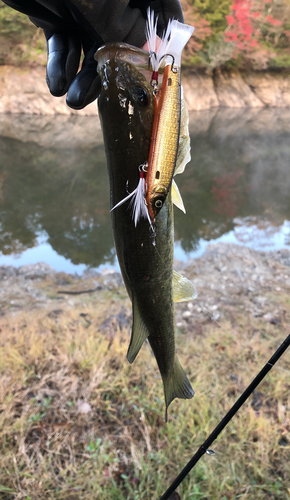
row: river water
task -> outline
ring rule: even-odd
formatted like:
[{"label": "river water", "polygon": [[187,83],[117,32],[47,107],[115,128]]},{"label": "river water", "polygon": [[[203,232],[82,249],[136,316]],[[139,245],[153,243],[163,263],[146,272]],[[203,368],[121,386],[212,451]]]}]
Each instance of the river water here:
[{"label": "river water", "polygon": [[[80,273],[88,267],[99,268],[103,266],[117,268],[110,221],[109,188],[105,156],[98,117],[1,115],[0,123],[0,264],[17,266],[44,261],[59,271]],[[192,159],[183,174],[176,178],[188,214],[175,210],[175,257],[182,260],[201,255],[209,242],[222,241],[245,245],[255,249],[270,250],[290,247],[290,110],[285,109],[221,110],[190,112],[190,127]]]}]

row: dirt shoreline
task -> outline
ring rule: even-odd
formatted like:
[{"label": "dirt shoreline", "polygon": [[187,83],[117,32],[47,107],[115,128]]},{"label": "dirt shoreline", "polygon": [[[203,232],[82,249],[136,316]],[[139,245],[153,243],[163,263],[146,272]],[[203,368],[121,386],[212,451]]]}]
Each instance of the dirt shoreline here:
[{"label": "dirt shoreline", "polygon": [[[289,333],[290,250],[262,252],[231,244],[209,244],[203,256],[187,263],[176,262],[175,267],[193,280],[200,295],[194,302],[176,304],[176,351],[195,392],[193,400],[176,400],[170,405],[168,425],[164,421],[164,401],[162,384],[156,363],[148,345],[144,345],[132,366],[126,360],[132,320],[131,306],[119,273],[86,271],[82,277],[56,272],[44,264],[15,268],[1,266],[0,271],[0,288],[1,322],[0,326],[1,400],[0,450],[1,454],[0,481],[5,498],[57,499],[84,500],[94,498],[105,500],[143,498],[158,499],[242,393]],[[251,500],[289,499],[289,385],[290,353],[289,348],[275,367],[212,446],[216,453],[190,475],[180,488],[178,498],[196,497],[233,500],[242,497]],[[89,289],[96,291],[79,295],[57,294],[60,290],[77,291]]]},{"label": "dirt shoreline", "polygon": [[[209,74],[196,68],[185,68],[183,72],[182,81],[185,96],[189,109],[197,111],[218,108],[241,108],[290,107],[290,86],[289,71],[281,72],[257,71],[243,72],[236,69],[228,71],[222,70],[216,70]],[[73,110],[66,105],[65,96],[57,98],[51,96],[47,87],[45,78],[46,68],[41,66],[30,68],[20,68],[12,66],[0,66],[0,113],[18,113],[44,115],[52,115],[56,114],[69,115],[76,114],[82,116],[94,116],[98,114],[96,103],[92,103],[82,110]]]},{"label": "dirt shoreline", "polygon": [[[209,244],[203,255],[186,263],[175,261],[175,268],[192,280],[198,290],[198,298],[194,301],[176,305],[176,324],[181,332],[201,333],[204,324],[211,322],[219,322],[225,320],[235,325],[237,316],[244,313],[263,322],[269,322],[278,326],[290,320],[290,250],[284,250],[265,252],[252,250],[247,247],[224,243]],[[14,315],[19,311],[29,311],[35,309],[43,309],[53,316],[70,309],[81,306],[84,316],[87,302],[91,305],[96,301],[117,300],[114,314],[107,319],[104,328],[114,329],[114,324],[119,322],[129,324],[131,320],[131,307],[120,273],[110,270],[104,270],[100,273],[89,269],[80,276],[57,272],[43,263],[16,268],[9,266],[0,266],[0,312],[1,316]],[[93,292],[78,294],[58,292],[63,291],[72,292],[94,290]]]}]

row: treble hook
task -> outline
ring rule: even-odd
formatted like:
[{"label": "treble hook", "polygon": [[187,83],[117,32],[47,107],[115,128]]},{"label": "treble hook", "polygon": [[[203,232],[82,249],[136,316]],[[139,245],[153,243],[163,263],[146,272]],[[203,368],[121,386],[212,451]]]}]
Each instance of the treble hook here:
[{"label": "treble hook", "polygon": [[175,59],[173,55],[171,54],[164,54],[159,60],[160,62],[163,58],[167,57],[171,57],[172,59],[171,70],[173,73],[177,73],[178,70],[176,66],[174,66],[175,62]]}]

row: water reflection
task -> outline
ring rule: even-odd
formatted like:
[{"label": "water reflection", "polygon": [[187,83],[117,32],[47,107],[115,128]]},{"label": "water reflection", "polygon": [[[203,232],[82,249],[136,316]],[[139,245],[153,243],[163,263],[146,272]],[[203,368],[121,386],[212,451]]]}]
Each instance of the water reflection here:
[{"label": "water reflection", "polygon": [[190,131],[191,135],[192,161],[182,176],[177,178],[187,211],[186,224],[184,224],[182,214],[176,212],[176,236],[181,242],[182,248],[188,252],[197,249],[201,238],[205,240],[216,239],[234,230],[237,224],[236,217],[247,220],[245,230],[249,225],[249,220],[255,220],[254,224],[262,225],[266,220],[272,227],[280,228],[286,218],[290,221],[290,199],[289,195],[290,181],[289,169],[290,149],[289,110],[257,109],[259,110],[221,110],[217,112],[198,112],[191,115]]},{"label": "water reflection", "polygon": [[19,253],[28,248],[34,247],[37,235],[46,231],[47,241],[56,252],[76,264],[84,263],[89,266],[97,267],[105,262],[114,263],[113,242],[111,232],[109,205],[109,191],[104,150],[102,144],[87,146],[67,144],[64,138],[61,148],[41,146],[35,142],[25,142],[1,136],[0,141],[1,160],[0,173],[0,214],[1,226],[0,249],[3,254]]},{"label": "water reflection", "polygon": [[[38,260],[45,260],[44,249],[41,245],[49,245],[59,255],[76,265],[84,264],[95,268],[106,263],[113,266],[115,260],[109,208],[109,189],[104,150],[98,120],[94,117],[46,117],[2,115],[0,123],[0,250],[3,255],[24,255],[24,251],[39,245],[40,254]],[[184,257],[185,252],[200,253],[206,241],[235,237],[238,242],[258,248],[262,237],[265,246],[272,241],[276,246],[289,245],[289,224],[283,221],[290,220],[290,177],[289,173],[290,151],[289,110],[258,109],[254,110],[225,110],[191,113],[190,129],[191,135],[192,160],[184,173],[176,178],[182,194],[187,212],[187,216],[176,210],[175,215],[175,234],[178,241],[177,256]]]}]

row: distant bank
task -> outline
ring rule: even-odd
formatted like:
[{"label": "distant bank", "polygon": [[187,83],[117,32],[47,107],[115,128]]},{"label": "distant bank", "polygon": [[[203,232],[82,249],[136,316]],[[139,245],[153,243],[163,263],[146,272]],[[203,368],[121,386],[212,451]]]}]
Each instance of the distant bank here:
[{"label": "distant bank", "polygon": [[[206,110],[219,107],[234,108],[290,107],[290,72],[253,72],[244,73],[237,70],[227,71],[216,70],[211,74],[185,69],[183,73],[182,82],[186,99],[190,110]],[[83,110],[75,111],[69,108],[65,102],[65,97],[57,98],[50,95],[45,82],[45,68],[41,66],[33,68],[19,68],[12,66],[0,66],[0,113],[21,113],[43,115],[63,114],[68,115],[72,114],[85,115],[97,115],[96,103],[92,103]]]}]

